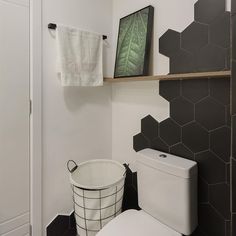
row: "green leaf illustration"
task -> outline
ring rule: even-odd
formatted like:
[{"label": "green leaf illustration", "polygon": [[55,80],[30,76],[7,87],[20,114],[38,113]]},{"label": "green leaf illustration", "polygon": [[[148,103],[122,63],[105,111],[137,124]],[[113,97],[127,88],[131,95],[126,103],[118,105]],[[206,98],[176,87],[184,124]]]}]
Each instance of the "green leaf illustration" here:
[{"label": "green leaf illustration", "polygon": [[127,76],[138,75],[142,75],[143,71],[145,52],[146,42],[146,37],[148,21],[148,17],[149,9],[145,8],[143,10],[122,19],[120,25],[118,44],[117,51],[116,66],[115,73],[115,77]]}]

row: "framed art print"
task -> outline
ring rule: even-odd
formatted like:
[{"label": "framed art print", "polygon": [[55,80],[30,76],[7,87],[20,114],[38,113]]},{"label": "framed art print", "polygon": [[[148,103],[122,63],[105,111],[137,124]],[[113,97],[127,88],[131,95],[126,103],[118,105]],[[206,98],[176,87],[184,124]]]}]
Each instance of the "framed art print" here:
[{"label": "framed art print", "polygon": [[115,67],[114,78],[128,77],[139,76],[144,76],[148,75],[149,69],[150,53],[152,36],[154,13],[154,8],[151,6],[149,6],[120,19],[117,47],[116,54],[116,60]]}]

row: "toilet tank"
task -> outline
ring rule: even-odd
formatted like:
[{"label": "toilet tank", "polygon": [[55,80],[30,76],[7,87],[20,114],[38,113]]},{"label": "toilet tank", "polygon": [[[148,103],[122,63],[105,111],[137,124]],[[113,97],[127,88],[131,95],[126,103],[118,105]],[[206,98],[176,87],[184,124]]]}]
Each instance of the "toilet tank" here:
[{"label": "toilet tank", "polygon": [[164,224],[178,232],[185,235],[190,235],[194,230],[198,224],[197,219],[197,163],[177,156],[150,149],[145,149],[139,152],[137,163],[138,189],[139,206],[145,211]]}]

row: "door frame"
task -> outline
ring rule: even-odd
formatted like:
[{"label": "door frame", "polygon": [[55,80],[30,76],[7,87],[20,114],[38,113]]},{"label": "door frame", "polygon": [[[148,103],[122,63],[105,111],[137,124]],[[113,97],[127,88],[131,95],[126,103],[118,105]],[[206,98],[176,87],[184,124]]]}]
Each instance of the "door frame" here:
[{"label": "door frame", "polygon": [[31,105],[30,128],[30,213],[31,235],[36,236],[43,236],[42,205],[42,0],[30,0],[30,93]]}]

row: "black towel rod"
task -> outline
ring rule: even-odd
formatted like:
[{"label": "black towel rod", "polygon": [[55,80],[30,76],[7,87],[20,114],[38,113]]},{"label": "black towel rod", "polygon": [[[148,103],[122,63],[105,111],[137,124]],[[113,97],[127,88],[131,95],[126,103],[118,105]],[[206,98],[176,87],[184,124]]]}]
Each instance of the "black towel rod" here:
[{"label": "black towel rod", "polygon": [[[49,23],[48,26],[49,29],[55,30],[57,27],[57,25],[53,23]],[[103,40],[106,40],[107,38],[107,36],[105,35],[103,35]]]}]

